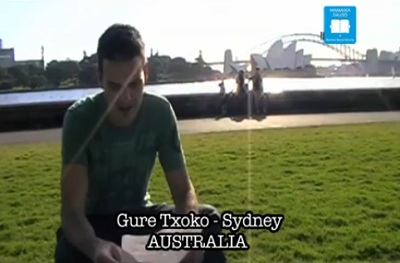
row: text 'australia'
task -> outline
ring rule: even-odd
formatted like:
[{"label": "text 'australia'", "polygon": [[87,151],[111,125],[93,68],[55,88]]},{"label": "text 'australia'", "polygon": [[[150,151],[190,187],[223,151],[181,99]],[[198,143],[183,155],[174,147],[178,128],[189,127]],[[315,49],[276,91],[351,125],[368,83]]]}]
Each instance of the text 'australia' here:
[{"label": "text 'australia'", "polygon": [[176,233],[172,234],[152,234],[149,239],[148,243],[146,245],[146,249],[151,250],[248,250],[249,246],[243,234],[222,234],[214,235],[192,234],[182,234]]}]

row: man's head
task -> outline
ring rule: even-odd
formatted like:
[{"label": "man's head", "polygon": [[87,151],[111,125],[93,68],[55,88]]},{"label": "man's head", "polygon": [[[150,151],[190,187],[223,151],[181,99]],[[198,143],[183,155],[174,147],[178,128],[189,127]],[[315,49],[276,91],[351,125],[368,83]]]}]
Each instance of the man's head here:
[{"label": "man's head", "polygon": [[147,74],[147,68],[144,45],[139,31],[133,27],[128,25],[114,24],[107,29],[99,38],[97,51],[98,61],[98,69],[99,77],[109,109],[109,114],[113,122],[118,125],[123,126],[129,125],[135,117],[141,105],[143,94],[143,90]]}]

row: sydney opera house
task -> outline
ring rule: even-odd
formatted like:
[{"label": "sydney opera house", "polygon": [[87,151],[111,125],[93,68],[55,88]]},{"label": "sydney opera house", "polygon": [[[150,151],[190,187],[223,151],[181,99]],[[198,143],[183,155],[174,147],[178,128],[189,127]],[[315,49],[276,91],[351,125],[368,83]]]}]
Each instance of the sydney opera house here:
[{"label": "sydney opera house", "polygon": [[319,72],[317,75],[317,69],[311,65],[312,55],[305,55],[302,49],[296,51],[296,41],[291,42],[288,46],[284,47],[283,41],[279,40],[271,45],[266,55],[258,54],[250,54],[250,69],[248,64],[242,65],[233,62],[231,49],[225,52],[224,69],[224,74],[228,75],[235,74],[240,70],[253,71],[258,67],[265,77],[293,77],[297,78],[331,76],[394,76],[400,74],[400,49],[396,52],[382,51],[380,52],[376,49],[368,49],[365,55],[365,59],[362,61],[342,63],[342,66],[329,66],[323,73]]},{"label": "sydney opera house", "polygon": [[[310,55],[304,55],[304,51],[301,49],[296,51],[296,41],[291,42],[287,47],[284,47],[283,41],[279,40],[272,44],[267,53],[266,56],[259,54],[250,54],[250,71],[256,70],[254,69],[258,67],[265,76],[286,77],[316,77],[316,69],[310,64],[312,56]],[[225,58],[224,73],[228,74],[236,72],[242,69],[247,69],[247,66],[238,65],[232,61],[232,52],[228,49],[225,53]]]}]

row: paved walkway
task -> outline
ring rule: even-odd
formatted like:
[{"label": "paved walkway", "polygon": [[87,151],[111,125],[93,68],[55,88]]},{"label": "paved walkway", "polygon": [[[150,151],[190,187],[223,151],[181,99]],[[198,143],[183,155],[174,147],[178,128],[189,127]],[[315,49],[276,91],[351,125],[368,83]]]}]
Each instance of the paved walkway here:
[{"label": "paved walkway", "polygon": [[[229,118],[225,118],[217,120],[213,119],[203,119],[179,121],[180,130],[182,134],[217,132],[274,128],[299,127],[347,124],[385,122],[400,122],[400,111],[395,112],[381,112],[359,113],[347,113],[296,115],[270,116],[264,119],[254,120],[256,119],[233,120]],[[30,143],[43,142],[55,142],[60,141],[61,129],[49,129],[51,130],[30,131],[18,132],[0,133],[0,144]]]}]

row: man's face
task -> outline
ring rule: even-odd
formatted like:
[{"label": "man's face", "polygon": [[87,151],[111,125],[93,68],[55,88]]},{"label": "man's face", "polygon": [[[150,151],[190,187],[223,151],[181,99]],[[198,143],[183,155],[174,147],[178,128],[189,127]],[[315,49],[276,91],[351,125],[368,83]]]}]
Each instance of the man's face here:
[{"label": "man's face", "polygon": [[107,60],[103,60],[103,71],[101,75],[101,81],[105,96],[109,109],[109,115],[111,118],[112,122],[119,126],[125,126],[130,124],[134,119],[141,105],[146,72],[144,63],[142,58],[138,57],[128,61],[119,62]]}]

